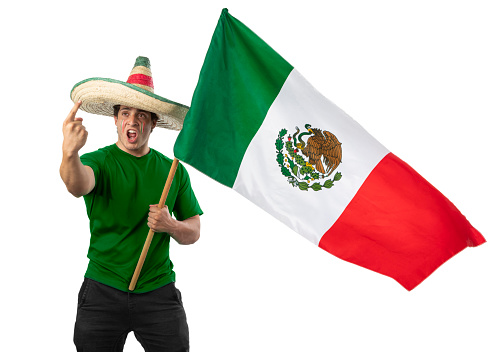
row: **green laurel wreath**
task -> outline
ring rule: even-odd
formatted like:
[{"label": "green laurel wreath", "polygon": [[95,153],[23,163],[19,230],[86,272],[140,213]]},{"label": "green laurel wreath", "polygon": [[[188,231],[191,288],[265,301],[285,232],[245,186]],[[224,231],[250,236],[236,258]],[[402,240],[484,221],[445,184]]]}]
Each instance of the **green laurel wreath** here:
[{"label": "green laurel wreath", "polygon": [[[275,142],[277,155],[276,159],[283,175],[287,177],[289,182],[293,187],[297,187],[301,190],[306,191],[310,188],[315,191],[319,191],[326,187],[328,189],[334,186],[334,182],[339,181],[342,177],[341,173],[337,172],[332,179],[329,179],[322,183],[320,181],[321,178],[325,178],[325,174],[318,173],[312,166],[308,165],[302,155],[298,154],[291,140],[291,136],[288,136],[288,141],[284,142],[284,136],[288,133],[286,129],[283,129],[279,131],[278,137]],[[287,154],[283,152],[284,147],[285,147]]]}]

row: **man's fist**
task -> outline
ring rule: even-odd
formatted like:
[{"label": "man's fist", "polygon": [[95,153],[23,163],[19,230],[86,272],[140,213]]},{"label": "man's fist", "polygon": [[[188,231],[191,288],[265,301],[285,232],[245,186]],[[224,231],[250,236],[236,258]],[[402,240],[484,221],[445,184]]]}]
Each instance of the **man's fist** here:
[{"label": "man's fist", "polygon": [[148,220],[148,227],[155,232],[166,232],[172,234],[175,229],[175,219],[172,218],[169,212],[167,204],[162,207],[164,208],[159,208],[158,205],[150,205]]}]

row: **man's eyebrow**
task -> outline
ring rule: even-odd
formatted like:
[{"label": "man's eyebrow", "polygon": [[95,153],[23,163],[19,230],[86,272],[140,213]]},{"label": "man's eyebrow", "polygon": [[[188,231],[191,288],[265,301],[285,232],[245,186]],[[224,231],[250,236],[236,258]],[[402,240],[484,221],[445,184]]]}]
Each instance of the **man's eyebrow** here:
[{"label": "man's eyebrow", "polygon": [[[151,115],[151,112],[146,111],[144,110],[136,109],[136,113],[145,113],[143,114]],[[127,110],[128,110],[128,111],[132,109],[131,107],[123,106],[121,106],[120,109],[120,111]]]}]

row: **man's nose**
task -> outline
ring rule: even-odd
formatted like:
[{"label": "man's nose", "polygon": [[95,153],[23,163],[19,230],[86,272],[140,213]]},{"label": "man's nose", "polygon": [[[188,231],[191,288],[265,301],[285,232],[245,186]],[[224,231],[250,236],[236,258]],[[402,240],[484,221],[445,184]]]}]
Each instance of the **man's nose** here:
[{"label": "man's nose", "polygon": [[138,120],[137,119],[136,115],[134,114],[130,114],[130,115],[127,120],[127,123],[132,125],[136,124]]}]

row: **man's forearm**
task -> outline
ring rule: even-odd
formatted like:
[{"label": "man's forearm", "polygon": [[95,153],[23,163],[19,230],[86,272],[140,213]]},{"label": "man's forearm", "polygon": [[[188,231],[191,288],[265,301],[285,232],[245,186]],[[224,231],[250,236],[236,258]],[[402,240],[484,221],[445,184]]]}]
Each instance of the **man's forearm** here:
[{"label": "man's forearm", "polygon": [[200,219],[199,214],[183,221],[179,221],[174,219],[174,224],[168,233],[175,241],[182,245],[189,245],[195,243],[199,239],[200,235]]},{"label": "man's forearm", "polygon": [[76,197],[79,197],[88,194],[95,187],[95,180],[93,172],[91,168],[82,164],[77,153],[68,155],[67,153],[63,153],[62,162],[60,168],[60,175],[70,193]]}]

